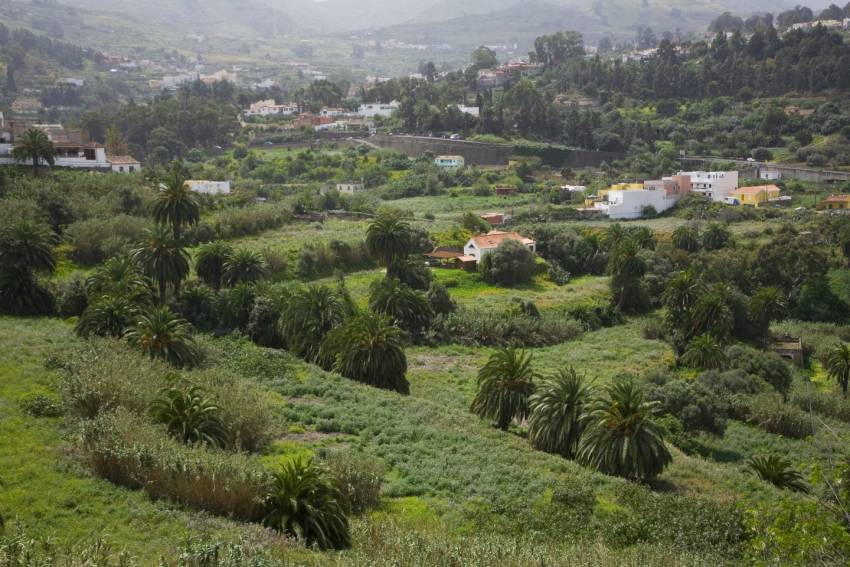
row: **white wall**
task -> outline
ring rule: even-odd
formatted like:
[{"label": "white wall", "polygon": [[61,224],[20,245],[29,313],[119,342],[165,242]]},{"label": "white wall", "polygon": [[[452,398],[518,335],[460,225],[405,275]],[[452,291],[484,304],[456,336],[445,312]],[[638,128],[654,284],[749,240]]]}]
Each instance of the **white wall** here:
[{"label": "white wall", "polygon": [[673,197],[668,199],[664,191],[652,190],[613,190],[608,192],[608,204],[607,208],[609,219],[636,219],[641,217],[643,209],[648,206],[654,207],[656,212],[660,213],[674,206],[678,199]]},{"label": "white wall", "polygon": [[231,190],[229,181],[225,181],[221,182],[217,181],[195,180],[191,180],[186,182],[190,189],[191,190],[198,193],[210,195],[229,194]]},{"label": "white wall", "polygon": [[715,202],[722,202],[730,193],[738,188],[738,183],[739,179],[737,171],[709,172],[696,171],[692,172],[680,172],[679,175],[690,175],[693,191],[707,196]]}]

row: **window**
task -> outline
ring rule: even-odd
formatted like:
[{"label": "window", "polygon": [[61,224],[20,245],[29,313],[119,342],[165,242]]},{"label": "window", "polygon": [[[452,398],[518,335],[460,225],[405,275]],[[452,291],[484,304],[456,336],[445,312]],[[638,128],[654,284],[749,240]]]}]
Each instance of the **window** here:
[{"label": "window", "polygon": [[122,173],[124,172],[124,168],[123,166],[119,166],[119,172],[123,172]]}]

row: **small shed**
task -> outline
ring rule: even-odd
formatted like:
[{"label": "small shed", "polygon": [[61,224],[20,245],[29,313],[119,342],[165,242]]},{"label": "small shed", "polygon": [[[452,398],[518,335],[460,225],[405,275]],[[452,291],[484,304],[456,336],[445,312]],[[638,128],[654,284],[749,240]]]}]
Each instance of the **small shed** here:
[{"label": "small shed", "polygon": [[773,339],[771,347],[772,351],[784,358],[792,362],[798,367],[802,367],[804,363],[804,352],[802,339],[788,336],[780,336]]},{"label": "small shed", "polygon": [[425,254],[428,264],[432,266],[452,267],[456,267],[456,260],[464,255],[463,250],[451,247],[436,247],[430,252]]},{"label": "small shed", "polygon": [[480,215],[481,220],[482,219],[492,226],[496,226],[500,225],[504,223],[504,213],[490,212],[492,213],[485,213]]},{"label": "small shed", "polygon": [[516,187],[510,186],[497,186],[494,190],[497,196],[507,196],[516,194],[517,190]]}]

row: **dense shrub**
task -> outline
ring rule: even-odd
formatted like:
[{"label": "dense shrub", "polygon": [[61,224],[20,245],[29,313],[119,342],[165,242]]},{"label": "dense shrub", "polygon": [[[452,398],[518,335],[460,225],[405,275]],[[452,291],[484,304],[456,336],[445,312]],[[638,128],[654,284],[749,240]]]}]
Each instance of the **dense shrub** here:
[{"label": "dense shrub", "polygon": [[496,250],[483,256],[479,268],[483,279],[488,282],[504,286],[514,286],[530,282],[536,273],[535,254],[518,242],[511,240],[503,241]]},{"label": "dense shrub", "polygon": [[99,219],[89,219],[72,224],[68,229],[68,234],[72,247],[71,258],[78,263],[85,266],[93,266],[111,257],[129,252],[133,244],[140,240],[145,228],[149,225],[148,221],[142,218],[125,215],[116,216]]},{"label": "dense shrub", "polygon": [[59,417],[63,413],[61,404],[58,400],[46,395],[40,394],[35,394],[24,398],[20,403],[21,409],[27,414],[34,417]]},{"label": "dense shrub", "polygon": [[88,306],[88,296],[85,283],[81,278],[74,278],[60,284],[57,296],[57,310],[62,317],[73,317],[82,315]]},{"label": "dense shrub", "polygon": [[839,395],[835,392],[829,391],[821,391],[817,387],[807,384],[792,389],[788,402],[807,412],[812,411],[826,417],[837,419],[846,422],[850,422],[850,400]]},{"label": "dense shrub", "polygon": [[572,339],[584,332],[581,323],[557,313],[545,312],[537,318],[525,315],[509,315],[490,310],[462,308],[445,317],[438,317],[434,324],[437,335],[446,341],[475,346],[498,346],[537,347],[558,344]]},{"label": "dense shrub", "polygon": [[334,480],[340,495],[340,502],[346,512],[359,515],[377,507],[380,502],[380,492],[386,470],[382,462],[376,457],[352,450],[333,450],[324,455],[324,462],[327,466]]},{"label": "dense shrub", "polygon": [[253,341],[262,346],[273,348],[279,348],[283,346],[284,342],[279,330],[279,322],[282,311],[281,307],[272,299],[264,297],[256,298],[248,320],[247,328],[247,332]]},{"label": "dense shrub", "polygon": [[245,521],[257,521],[262,515],[261,499],[268,490],[269,478],[257,462],[244,454],[224,452],[200,446],[188,446],[166,435],[163,428],[149,424],[138,416],[124,410],[99,414],[94,420],[81,422],[73,439],[73,445],[81,460],[98,476],[116,484],[134,489],[142,489],[154,498],[167,500],[196,509]]},{"label": "dense shrub", "polygon": [[749,374],[757,376],[769,384],[784,397],[786,397],[794,377],[791,368],[785,360],[775,353],[759,351],[745,346],[735,345],[727,349],[726,356],[730,367],[740,369]]},{"label": "dense shrub", "polygon": [[794,405],[786,404],[777,396],[771,395],[762,395],[751,398],[748,402],[746,412],[746,420],[750,423],[772,433],[795,439],[801,439],[814,434],[816,430],[816,425],[811,417]]},{"label": "dense shrub", "polygon": [[703,431],[722,436],[725,431],[725,418],[728,412],[727,404],[716,394],[698,382],[692,383],[676,379],[671,379],[649,387],[647,391],[647,398],[659,402],[658,413],[672,415],[680,421],[685,431]]}]

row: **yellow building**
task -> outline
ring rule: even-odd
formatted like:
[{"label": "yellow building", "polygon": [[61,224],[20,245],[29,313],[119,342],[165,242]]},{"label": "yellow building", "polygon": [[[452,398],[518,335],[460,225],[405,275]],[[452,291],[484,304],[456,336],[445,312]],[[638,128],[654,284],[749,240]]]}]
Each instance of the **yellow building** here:
[{"label": "yellow building", "polygon": [[842,210],[850,209],[850,195],[832,195],[823,202],[819,208],[829,210],[833,210],[844,209]]},{"label": "yellow building", "polygon": [[738,189],[730,193],[727,199],[731,199],[736,204],[758,207],[771,201],[779,200],[780,194],[780,188],[775,185],[763,185],[765,186],[743,187]]}]

